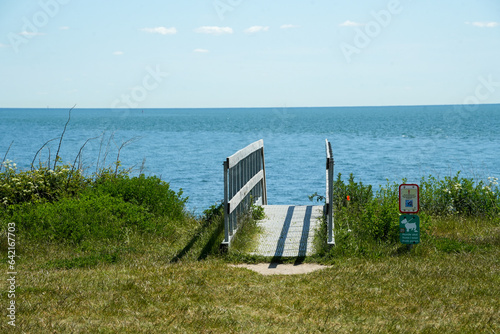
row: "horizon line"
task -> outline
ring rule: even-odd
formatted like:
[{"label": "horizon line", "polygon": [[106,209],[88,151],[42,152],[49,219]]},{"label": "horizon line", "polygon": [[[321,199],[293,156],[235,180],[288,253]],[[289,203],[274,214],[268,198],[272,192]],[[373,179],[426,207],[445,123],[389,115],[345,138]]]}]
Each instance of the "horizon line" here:
[{"label": "horizon line", "polygon": [[[285,106],[274,107],[270,106],[262,107],[222,107],[155,107],[133,108],[121,108],[99,107],[52,107],[48,106],[44,107],[0,107],[0,110],[5,109],[74,109],[98,109],[121,110],[140,110],[163,109],[278,109],[276,108],[285,109],[314,108],[372,108],[395,107],[427,107],[450,106],[471,106],[466,104],[400,104],[398,105],[352,105],[330,106],[295,106],[291,107]],[[495,103],[479,103],[474,105],[480,106],[493,105],[500,105],[500,101]]]}]

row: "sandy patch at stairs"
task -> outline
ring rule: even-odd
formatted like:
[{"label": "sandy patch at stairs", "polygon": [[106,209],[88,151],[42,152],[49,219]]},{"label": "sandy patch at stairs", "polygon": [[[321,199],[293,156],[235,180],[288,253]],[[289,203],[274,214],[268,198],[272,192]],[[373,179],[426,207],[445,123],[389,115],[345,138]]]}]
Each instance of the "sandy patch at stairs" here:
[{"label": "sandy patch at stairs", "polygon": [[305,274],[331,267],[317,264],[302,263],[297,265],[293,264],[259,263],[261,264],[247,264],[229,265],[233,267],[244,268],[254,271],[263,275],[286,275]]}]

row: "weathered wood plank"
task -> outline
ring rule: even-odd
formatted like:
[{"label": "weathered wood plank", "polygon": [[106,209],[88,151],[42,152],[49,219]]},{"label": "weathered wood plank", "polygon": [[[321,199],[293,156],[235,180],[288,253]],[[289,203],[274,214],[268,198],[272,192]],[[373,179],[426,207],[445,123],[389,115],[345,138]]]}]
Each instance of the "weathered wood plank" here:
[{"label": "weathered wood plank", "polygon": [[262,148],[264,144],[262,139],[261,139],[236,152],[236,153],[231,156],[227,158],[228,164],[228,168],[232,168],[233,167],[250,154]]},{"label": "weathered wood plank", "polygon": [[257,183],[263,180],[264,176],[263,170],[261,170],[251,178],[232,198],[229,202],[229,208],[228,213],[230,214],[253,188]]},{"label": "weathered wood plank", "polygon": [[314,251],[313,242],[315,232],[321,223],[320,219],[323,213],[323,206],[304,206],[282,205],[263,205],[266,218],[256,223],[261,227],[263,231],[259,237],[258,246],[252,254],[260,255],[270,257],[301,257],[313,255]]}]

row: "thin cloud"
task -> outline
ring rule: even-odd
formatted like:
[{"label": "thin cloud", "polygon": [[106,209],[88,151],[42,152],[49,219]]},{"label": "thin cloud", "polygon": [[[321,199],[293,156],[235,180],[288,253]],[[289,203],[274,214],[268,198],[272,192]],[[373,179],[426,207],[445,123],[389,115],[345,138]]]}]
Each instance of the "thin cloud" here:
[{"label": "thin cloud", "polygon": [[499,22],[465,22],[466,24],[471,25],[476,27],[485,28],[493,28],[499,26],[500,24]]},{"label": "thin cloud", "polygon": [[269,30],[269,27],[267,26],[253,26],[248,28],[243,32],[248,33],[253,33],[264,32]]},{"label": "thin cloud", "polygon": [[196,33],[210,34],[217,35],[227,34],[231,34],[233,33],[233,29],[229,27],[209,26],[203,26],[196,29],[195,30]]},{"label": "thin cloud", "polygon": [[286,29],[297,28],[301,26],[290,24],[284,24],[279,27],[282,29]]},{"label": "thin cloud", "polygon": [[149,33],[165,35],[172,35],[177,33],[177,29],[174,27],[168,28],[161,26],[160,27],[148,28],[142,28],[141,31]]},{"label": "thin cloud", "polygon": [[206,49],[202,49],[198,48],[199,49],[194,49],[193,52],[198,53],[207,53],[210,51]]},{"label": "thin cloud", "polygon": [[9,45],[8,45],[0,43],[0,48],[6,48],[11,46]]},{"label": "thin cloud", "polygon": [[68,30],[71,28],[67,26],[62,26],[58,28],[61,30]]},{"label": "thin cloud", "polygon": [[118,56],[120,56],[124,54],[124,52],[120,51],[117,51],[113,52],[113,55]]},{"label": "thin cloud", "polygon": [[44,33],[34,32],[23,31],[19,33],[19,35],[24,36],[30,37],[37,36],[45,35]]},{"label": "thin cloud", "polygon": [[348,20],[346,20],[346,21],[340,24],[339,25],[339,26],[344,27],[357,27],[362,26],[365,24],[361,23]]}]

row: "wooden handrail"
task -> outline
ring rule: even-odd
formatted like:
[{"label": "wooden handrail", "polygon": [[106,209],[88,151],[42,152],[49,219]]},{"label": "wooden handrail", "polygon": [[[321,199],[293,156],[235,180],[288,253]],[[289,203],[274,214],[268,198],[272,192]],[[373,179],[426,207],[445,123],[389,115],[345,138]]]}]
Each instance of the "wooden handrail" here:
[{"label": "wooden handrail", "polygon": [[262,149],[264,144],[262,139],[261,139],[236,152],[236,153],[231,156],[227,158],[228,163],[228,167],[231,168],[233,167],[248,156],[249,155],[260,149]]},{"label": "wooden handrail", "polygon": [[251,205],[260,198],[262,205],[267,205],[267,197],[263,140],[261,139],[251,144],[227,158],[224,162],[224,223],[225,237],[221,246],[224,248],[229,248],[232,238],[238,229],[238,219],[241,214],[247,212]]}]

